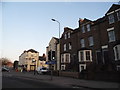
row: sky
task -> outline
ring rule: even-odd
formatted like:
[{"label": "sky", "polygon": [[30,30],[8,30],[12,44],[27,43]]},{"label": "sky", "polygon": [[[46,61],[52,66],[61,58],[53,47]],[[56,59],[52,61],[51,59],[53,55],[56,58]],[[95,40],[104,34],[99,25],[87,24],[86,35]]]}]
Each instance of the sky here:
[{"label": "sky", "polygon": [[39,52],[39,55],[42,56],[44,52],[45,54],[46,52],[46,48],[48,45],[52,37],[57,37],[58,39],[59,33],[59,25],[57,22],[53,22],[51,19],[53,18],[59,21],[60,23],[60,34],[62,34],[64,30],[64,27],[68,27],[74,29],[78,27],[78,22],[79,18],[86,18],[91,20],[95,20],[104,16],[105,14],[113,4],[118,4],[115,2],[3,2],[1,3],[0,4],[0,18],[0,28],[1,32],[0,34],[1,38],[0,40],[2,44],[0,46],[1,53],[1,57],[5,57],[10,59],[13,63],[15,60],[19,60],[19,56],[23,53],[24,50],[33,49]]}]

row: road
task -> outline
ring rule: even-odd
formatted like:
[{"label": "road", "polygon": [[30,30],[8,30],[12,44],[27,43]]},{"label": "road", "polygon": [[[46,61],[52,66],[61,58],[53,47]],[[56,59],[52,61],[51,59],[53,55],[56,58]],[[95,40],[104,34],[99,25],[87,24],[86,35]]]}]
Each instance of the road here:
[{"label": "road", "polygon": [[[42,88],[43,90],[47,88],[67,88],[69,87],[67,87],[63,85],[62,86],[58,84],[49,83],[52,82],[48,79],[47,78],[48,83],[41,79],[41,81],[39,78],[39,80],[32,78],[22,77],[16,76],[18,77],[14,76],[16,74],[12,73],[3,73],[2,76],[2,88],[3,90],[6,89],[12,88],[17,89],[22,88],[20,89],[26,88],[27,90],[27,88],[31,89],[35,89]],[[76,86],[70,86],[69,88],[76,88],[80,90],[92,90],[90,89]]]},{"label": "road", "polygon": [[63,88],[63,87],[55,85],[49,83],[45,83],[41,81],[35,80],[29,78],[25,78],[21,77],[23,78],[20,78],[16,77],[18,78],[10,76],[9,77],[3,76],[2,81],[2,86],[3,90],[5,88]]}]

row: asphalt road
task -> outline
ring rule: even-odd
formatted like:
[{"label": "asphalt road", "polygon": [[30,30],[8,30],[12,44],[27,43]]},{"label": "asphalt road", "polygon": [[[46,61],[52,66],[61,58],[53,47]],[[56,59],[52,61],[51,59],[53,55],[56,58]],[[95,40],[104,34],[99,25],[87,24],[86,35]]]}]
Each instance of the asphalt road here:
[{"label": "asphalt road", "polygon": [[2,86],[3,90],[5,88],[65,88],[60,86],[59,86],[48,83],[45,83],[41,81],[31,79],[27,78],[20,78],[16,77],[18,78],[10,76],[9,77],[3,76],[2,79]]}]

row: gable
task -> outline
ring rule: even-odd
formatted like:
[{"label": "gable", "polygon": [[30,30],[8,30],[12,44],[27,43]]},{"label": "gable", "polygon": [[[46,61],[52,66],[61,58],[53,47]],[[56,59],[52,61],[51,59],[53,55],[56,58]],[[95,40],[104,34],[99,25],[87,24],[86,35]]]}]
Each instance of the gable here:
[{"label": "gable", "polygon": [[120,8],[120,5],[116,4],[113,4],[107,12],[106,14],[110,13],[111,12],[115,11],[115,10]]}]

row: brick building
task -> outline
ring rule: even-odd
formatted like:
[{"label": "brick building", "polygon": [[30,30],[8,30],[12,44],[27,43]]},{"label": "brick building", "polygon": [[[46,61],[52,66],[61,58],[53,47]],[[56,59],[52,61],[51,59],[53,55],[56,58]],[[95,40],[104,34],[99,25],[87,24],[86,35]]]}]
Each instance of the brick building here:
[{"label": "brick building", "polygon": [[61,62],[61,70],[70,71],[76,71],[80,72],[83,70],[103,71],[116,71],[120,70],[120,5],[114,4],[111,7],[103,17],[98,19],[94,21],[84,18],[79,20],[79,27],[73,30],[73,29],[67,27],[65,28],[60,40],[60,44]]}]

